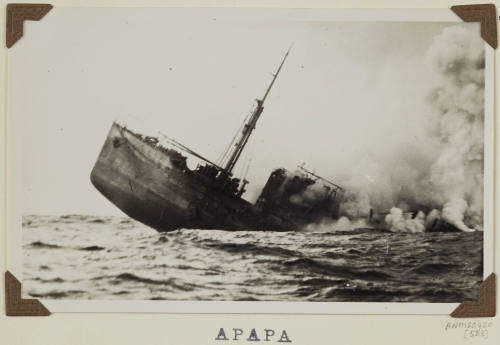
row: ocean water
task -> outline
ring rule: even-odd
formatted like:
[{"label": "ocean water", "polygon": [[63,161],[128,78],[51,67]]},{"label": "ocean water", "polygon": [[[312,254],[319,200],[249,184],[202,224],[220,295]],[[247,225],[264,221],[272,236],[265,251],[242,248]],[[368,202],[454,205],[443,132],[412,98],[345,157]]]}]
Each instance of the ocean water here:
[{"label": "ocean water", "polygon": [[477,286],[482,280],[482,258],[483,232],[463,233],[394,233],[381,229],[348,229],[341,231],[275,232],[231,232],[212,230],[181,230],[163,234],[125,217],[101,217],[78,215],[60,216],[23,216],[23,293],[28,296],[47,299],[213,300],[324,301],[444,302],[458,302],[477,299]]}]

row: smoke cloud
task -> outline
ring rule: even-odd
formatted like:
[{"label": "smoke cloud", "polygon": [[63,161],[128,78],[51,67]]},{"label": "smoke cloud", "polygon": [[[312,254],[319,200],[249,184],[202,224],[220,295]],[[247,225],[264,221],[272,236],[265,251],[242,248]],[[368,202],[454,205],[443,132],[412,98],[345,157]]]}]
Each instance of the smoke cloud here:
[{"label": "smoke cloud", "polygon": [[400,209],[396,207],[392,207],[389,214],[385,216],[385,221],[391,231],[400,232],[406,232],[417,233],[425,231],[425,222],[426,218],[425,214],[420,210],[417,214],[413,219],[412,214],[406,214]]},{"label": "smoke cloud", "polygon": [[430,101],[436,110],[433,133],[444,145],[442,152],[431,168],[429,181],[434,187],[435,200],[443,204],[443,218],[461,230],[466,231],[470,230],[464,222],[477,229],[482,229],[483,189],[484,87],[484,72],[485,62],[483,42],[479,38],[478,32],[459,26],[446,28],[434,41],[427,55],[427,62],[441,77],[441,85],[431,93]]},{"label": "smoke cloud", "polygon": [[442,219],[455,226],[462,231],[470,232],[475,230],[470,228],[464,223],[464,215],[466,210],[468,206],[466,201],[462,199],[452,199],[443,206]]},{"label": "smoke cloud", "polygon": [[418,143],[363,159],[357,167],[349,167],[356,172],[336,180],[347,189],[340,207],[340,214],[350,219],[372,219],[372,211],[383,215],[380,220],[390,231],[421,232],[445,221],[462,231],[482,230],[483,194],[484,82],[484,69],[485,65],[484,48],[477,26],[456,25],[446,28],[434,38],[427,52],[424,64],[436,74],[437,84],[429,89],[428,98],[421,101],[427,102],[431,110],[427,117],[423,138]]},{"label": "smoke cloud", "polygon": [[303,230],[310,232],[319,232],[340,231],[346,231],[354,229],[363,228],[367,228],[368,226],[367,222],[363,219],[351,220],[347,217],[343,216],[338,219],[339,220],[325,219],[321,223],[314,224],[310,224]]},{"label": "smoke cloud", "polygon": [[[289,201],[293,204],[303,206],[311,206],[320,199],[325,197],[326,191],[324,186],[321,181],[317,181],[317,182],[306,187],[302,192],[294,194],[290,196]],[[300,172],[293,172],[295,173],[287,178],[291,179],[295,176],[301,176]]]}]

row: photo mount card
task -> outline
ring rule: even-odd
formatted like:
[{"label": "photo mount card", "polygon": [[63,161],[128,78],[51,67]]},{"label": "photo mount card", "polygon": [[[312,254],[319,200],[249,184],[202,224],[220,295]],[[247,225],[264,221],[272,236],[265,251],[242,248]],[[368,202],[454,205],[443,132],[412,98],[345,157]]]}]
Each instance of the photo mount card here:
[{"label": "photo mount card", "polygon": [[337,313],[450,314],[464,301],[482,301],[478,285],[493,272],[493,48],[481,39],[482,23],[464,23],[449,10],[305,10],[128,8],[55,8],[25,30],[23,39],[11,44],[8,54],[8,177],[9,271],[23,283],[23,299],[37,298],[51,312],[185,312],[208,313]]}]

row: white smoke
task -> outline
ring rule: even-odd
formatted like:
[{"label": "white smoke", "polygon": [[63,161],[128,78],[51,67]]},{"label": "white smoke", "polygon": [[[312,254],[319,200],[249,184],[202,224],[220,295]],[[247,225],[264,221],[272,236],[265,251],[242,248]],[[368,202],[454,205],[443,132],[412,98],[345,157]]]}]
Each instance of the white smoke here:
[{"label": "white smoke", "polygon": [[404,232],[417,233],[424,232],[425,228],[425,222],[426,218],[423,212],[419,211],[415,217],[410,213],[404,213],[400,208],[392,207],[388,215],[386,215],[385,220],[386,224],[389,226],[389,230],[396,232]]},{"label": "white smoke", "polygon": [[342,216],[338,220],[326,219],[319,223],[315,223],[307,225],[304,229],[304,231],[311,232],[318,232],[341,231],[345,231],[362,228],[367,228],[368,226],[365,220],[361,219],[351,221],[348,217]]},{"label": "white smoke", "polygon": [[369,215],[372,207],[370,203],[370,199],[367,193],[363,193],[352,190],[348,190],[344,193],[340,207],[339,212],[347,218],[345,219],[352,219],[367,218]]},{"label": "white smoke", "polygon": [[441,213],[439,210],[433,209],[433,210],[429,212],[427,216],[426,215],[425,228],[426,230],[430,230],[434,228],[437,223],[441,220]]},{"label": "white smoke", "polygon": [[452,199],[443,206],[442,215],[442,219],[451,224],[455,225],[459,230],[467,232],[474,231],[474,229],[469,228],[464,222],[464,215],[466,210],[468,206],[466,201],[462,199]]},{"label": "white smoke", "polygon": [[[426,55],[425,64],[436,73],[437,81],[436,85],[429,93],[428,102],[432,110],[428,117],[426,126],[427,136],[414,145],[400,148],[395,152],[387,152],[387,157],[380,155],[360,161],[359,167],[349,167],[359,173],[339,181],[348,191],[340,207],[341,214],[352,219],[367,218],[371,208],[379,212],[390,210],[384,220],[386,224],[392,231],[421,232],[435,225],[439,221],[444,221],[463,231],[482,230],[483,190],[484,68],[484,44],[479,34],[478,25],[459,25],[447,27],[435,37]],[[416,216],[412,218],[410,211]]]},{"label": "white smoke", "polygon": [[[291,196],[289,201],[294,204],[304,206],[311,205],[315,203],[319,199],[324,198],[327,193],[327,191],[321,181],[317,181],[316,183],[310,185],[304,190],[299,193],[296,193]],[[293,176],[301,176],[300,172],[295,172]]]},{"label": "white smoke", "polygon": [[435,39],[427,54],[426,61],[441,77],[441,85],[434,90],[431,96],[431,103],[436,108],[435,129],[434,133],[444,145],[442,152],[431,168],[429,182],[438,194],[435,198],[443,205],[442,218],[462,231],[472,231],[463,221],[478,229],[482,229],[483,189],[484,103],[484,46],[476,26],[474,31],[459,25],[444,29]]}]

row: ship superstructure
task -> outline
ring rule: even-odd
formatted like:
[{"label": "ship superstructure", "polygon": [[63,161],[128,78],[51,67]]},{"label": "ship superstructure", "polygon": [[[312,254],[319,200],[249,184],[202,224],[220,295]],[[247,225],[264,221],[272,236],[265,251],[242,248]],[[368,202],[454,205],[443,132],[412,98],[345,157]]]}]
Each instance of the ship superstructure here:
[{"label": "ship superstructure", "polygon": [[[284,231],[297,230],[312,222],[318,221],[326,217],[335,219],[338,215],[338,201],[343,191],[341,187],[302,167],[298,172],[292,173],[281,168],[273,171],[255,205],[242,198],[248,181],[233,176],[234,169],[264,109],[264,104],[289,54],[290,48],[286,53],[263,97],[256,100],[256,105],[238,133],[222,156],[220,165],[202,156],[180,143],[167,137],[162,141],[155,137],[142,135],[114,122],[91,174],[91,181],[102,194],[129,216],[160,231],[167,231],[184,228],[235,230],[267,230]],[[187,162],[188,155],[202,162],[194,169],[189,169]],[[166,148],[165,141],[172,146]]]}]

